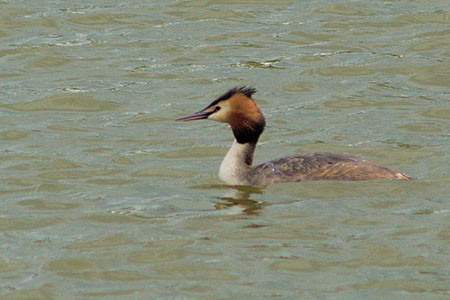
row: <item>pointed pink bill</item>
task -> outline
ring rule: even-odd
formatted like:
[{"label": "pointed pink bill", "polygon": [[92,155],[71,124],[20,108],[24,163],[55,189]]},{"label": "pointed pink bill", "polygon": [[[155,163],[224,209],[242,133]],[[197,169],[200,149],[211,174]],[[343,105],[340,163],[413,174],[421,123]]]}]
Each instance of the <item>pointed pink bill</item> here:
[{"label": "pointed pink bill", "polygon": [[209,115],[210,115],[214,112],[212,111],[206,111],[202,110],[202,111],[197,112],[189,116],[177,119],[174,121],[189,121],[198,120],[207,119]]}]

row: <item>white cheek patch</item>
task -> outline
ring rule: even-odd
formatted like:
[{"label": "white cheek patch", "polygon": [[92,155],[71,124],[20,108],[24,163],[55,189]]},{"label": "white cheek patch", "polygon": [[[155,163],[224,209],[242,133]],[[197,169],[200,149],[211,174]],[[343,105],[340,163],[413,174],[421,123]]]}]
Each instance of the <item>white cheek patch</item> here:
[{"label": "white cheek patch", "polygon": [[227,120],[225,112],[224,112],[222,108],[221,110],[215,113],[211,114],[208,118],[208,119],[220,122],[227,122]]},{"label": "white cheek patch", "polygon": [[219,121],[220,123],[220,121],[216,113],[214,114],[213,114],[209,116],[208,115],[208,119],[216,121]]}]

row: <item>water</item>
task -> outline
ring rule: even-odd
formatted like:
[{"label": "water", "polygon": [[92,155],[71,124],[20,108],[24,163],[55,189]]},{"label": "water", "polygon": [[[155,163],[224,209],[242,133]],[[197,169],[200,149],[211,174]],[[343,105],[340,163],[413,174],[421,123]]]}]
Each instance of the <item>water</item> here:
[{"label": "water", "polygon": [[[0,2],[0,199],[0,294],[4,299],[91,298],[260,298],[264,297],[350,299],[372,298],[442,299],[449,296],[449,217],[448,194],[449,170],[448,121],[450,117],[449,92],[448,4],[444,1],[344,2],[249,1],[190,1],[71,2],[7,1]],[[268,125],[255,154],[257,163],[285,155],[313,151],[332,151],[356,154],[417,178],[411,182],[317,182],[278,184],[262,188],[224,186],[216,176],[220,162],[233,138],[227,126],[211,122],[176,123],[172,120],[201,109],[232,86],[250,85],[258,89],[255,99],[265,114]]]}]

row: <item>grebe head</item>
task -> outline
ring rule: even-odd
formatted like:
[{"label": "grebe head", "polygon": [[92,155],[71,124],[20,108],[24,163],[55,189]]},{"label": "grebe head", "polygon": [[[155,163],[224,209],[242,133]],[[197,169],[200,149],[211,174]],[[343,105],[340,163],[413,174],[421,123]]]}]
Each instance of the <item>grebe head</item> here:
[{"label": "grebe head", "polygon": [[188,121],[205,119],[209,119],[230,124],[231,127],[237,142],[242,144],[252,142],[256,142],[263,131],[265,126],[265,120],[263,114],[252,99],[252,95],[256,93],[256,89],[244,86],[239,88],[233,88],[219,97],[204,109],[184,118],[177,119],[176,121]]}]

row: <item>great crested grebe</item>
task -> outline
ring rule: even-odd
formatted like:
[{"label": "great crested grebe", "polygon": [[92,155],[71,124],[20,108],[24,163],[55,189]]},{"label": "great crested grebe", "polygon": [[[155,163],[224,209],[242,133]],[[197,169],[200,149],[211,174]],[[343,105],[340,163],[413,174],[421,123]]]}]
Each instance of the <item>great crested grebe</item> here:
[{"label": "great crested grebe", "polygon": [[292,182],[318,180],[348,180],[352,181],[371,180],[409,180],[412,179],[400,173],[351,155],[330,153],[319,153],[305,154],[298,156],[290,156],[270,161],[256,166],[252,166],[253,157],[257,142],[264,129],[266,123],[263,114],[252,99],[252,95],[257,91],[253,88],[245,87],[233,88],[215,100],[204,109],[184,118],[177,119],[176,121],[187,121],[209,119],[230,124],[235,140],[225,157],[219,169],[219,176],[221,180],[230,185],[265,185],[280,182]]}]

